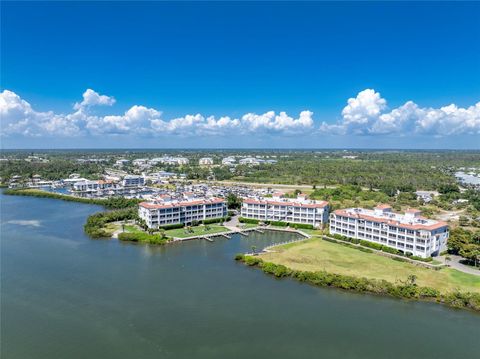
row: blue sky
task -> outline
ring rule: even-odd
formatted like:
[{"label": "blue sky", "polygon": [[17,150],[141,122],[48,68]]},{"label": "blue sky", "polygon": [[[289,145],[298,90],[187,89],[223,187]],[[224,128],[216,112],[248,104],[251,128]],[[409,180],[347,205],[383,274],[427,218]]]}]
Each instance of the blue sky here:
[{"label": "blue sky", "polygon": [[271,147],[476,148],[480,148],[480,29],[478,23],[479,3],[423,2],[419,3],[363,2],[304,3],[272,2],[243,3],[231,2],[193,3],[131,2],[51,3],[2,2],[1,23],[1,86],[2,144],[3,148],[98,147]]}]

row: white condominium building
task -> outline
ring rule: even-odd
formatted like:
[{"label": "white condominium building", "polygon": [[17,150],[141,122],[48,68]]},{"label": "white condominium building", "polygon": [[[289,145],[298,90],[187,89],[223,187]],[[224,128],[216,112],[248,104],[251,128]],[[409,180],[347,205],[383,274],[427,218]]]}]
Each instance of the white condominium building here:
[{"label": "white condominium building", "polygon": [[77,180],[78,181],[73,184],[73,188],[75,191],[84,192],[91,192],[95,191],[109,188],[113,188],[115,186],[113,182],[114,181],[107,181],[103,180],[93,181],[84,179],[79,181]]},{"label": "white condominium building", "polygon": [[236,160],[235,157],[231,156],[227,157],[226,157],[222,159],[222,165],[231,166],[235,165]]},{"label": "white condominium building", "polygon": [[208,157],[203,157],[205,158],[200,158],[199,161],[199,165],[204,166],[209,166],[214,164],[214,163],[213,159]]},{"label": "white condominium building", "polygon": [[389,205],[379,205],[373,210],[358,208],[353,208],[337,210],[332,213],[330,217],[330,233],[372,242],[387,246],[419,257],[426,258],[432,255],[437,255],[446,249],[446,243],[449,235],[447,223],[429,219],[420,216],[421,211],[414,209],[407,210],[404,214],[394,213]]},{"label": "white condominium building", "polygon": [[138,213],[140,218],[144,220],[149,228],[156,228],[167,225],[176,224],[192,224],[192,222],[225,217],[227,216],[227,207],[225,201],[220,198],[211,198],[207,199],[193,199],[182,201],[168,201],[144,202],[140,203]]},{"label": "white condominium building", "polygon": [[307,200],[306,195],[300,195],[295,199],[283,198],[278,194],[274,194],[272,198],[253,199],[249,198],[245,198],[242,203],[241,212],[241,217],[265,221],[278,221],[292,223],[310,224],[315,227],[319,227],[328,221],[329,207],[329,202],[323,201]]},{"label": "white condominium building", "polygon": [[160,163],[170,165],[185,165],[189,163],[188,159],[184,157],[178,157],[162,156],[164,157],[149,159],[148,163],[152,165],[156,165]]},{"label": "white condominium building", "polygon": [[139,187],[144,185],[145,184],[145,180],[143,176],[133,175],[126,175],[123,180],[122,183],[124,187]]}]

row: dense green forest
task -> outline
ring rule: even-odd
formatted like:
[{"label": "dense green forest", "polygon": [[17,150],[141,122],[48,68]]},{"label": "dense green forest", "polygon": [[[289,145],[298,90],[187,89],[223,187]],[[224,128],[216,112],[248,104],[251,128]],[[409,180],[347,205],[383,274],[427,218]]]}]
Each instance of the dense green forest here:
[{"label": "dense green forest", "polygon": [[46,163],[38,162],[30,162],[22,160],[12,160],[0,162],[0,177],[5,180],[9,179],[16,175],[22,176],[23,179],[30,179],[35,175],[39,175],[46,180],[57,180],[65,178],[74,173],[78,174],[82,177],[93,179],[98,179],[103,172],[103,169],[101,165],[92,163],[81,163],[66,159],[56,158]]},{"label": "dense green forest", "polygon": [[241,176],[236,176],[235,179],[252,182],[273,182],[281,184],[300,184],[323,185],[350,184],[370,188],[382,188],[405,191],[418,189],[433,190],[442,185],[454,183],[455,179],[448,170],[448,166],[443,165],[439,168],[433,164],[420,159],[403,158],[395,159],[387,155],[387,158],[375,160],[322,159],[283,161],[275,165],[265,165],[253,170],[249,170]]},{"label": "dense green forest", "polygon": [[[381,189],[386,193],[394,194],[395,190],[406,191],[413,191],[418,189],[435,190],[455,183],[454,172],[461,167],[480,169],[480,151],[393,151],[297,150],[188,150],[112,151],[66,151],[26,152],[2,151],[3,160],[0,164],[0,176],[5,182],[15,174],[27,179],[38,173],[42,178],[52,180],[65,178],[73,172],[87,178],[97,178],[118,159],[123,158],[129,159],[158,157],[166,154],[187,157],[190,161],[189,165],[176,167],[168,165],[157,166],[155,170],[163,170],[186,174],[188,179],[206,180],[210,179],[283,184],[334,185],[356,185],[367,188]],[[221,166],[222,158],[234,155],[238,157],[247,156],[278,161],[273,164],[262,164],[257,166],[241,165],[234,167]],[[208,156],[213,158],[215,165],[211,167],[198,167],[198,158]],[[28,155],[36,155],[49,162],[27,162]],[[99,163],[80,162],[90,158],[101,158],[103,162]]]}]

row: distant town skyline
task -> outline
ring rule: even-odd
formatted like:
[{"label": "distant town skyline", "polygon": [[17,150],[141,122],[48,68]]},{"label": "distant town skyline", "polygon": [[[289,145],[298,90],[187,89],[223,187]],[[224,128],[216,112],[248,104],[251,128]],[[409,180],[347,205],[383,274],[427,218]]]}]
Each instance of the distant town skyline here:
[{"label": "distant town skyline", "polygon": [[480,3],[390,3],[386,2],[334,3],[189,3],[133,2],[48,3],[2,2],[1,49],[2,54],[0,104],[2,148],[293,148],[480,149],[480,29],[477,23]]}]

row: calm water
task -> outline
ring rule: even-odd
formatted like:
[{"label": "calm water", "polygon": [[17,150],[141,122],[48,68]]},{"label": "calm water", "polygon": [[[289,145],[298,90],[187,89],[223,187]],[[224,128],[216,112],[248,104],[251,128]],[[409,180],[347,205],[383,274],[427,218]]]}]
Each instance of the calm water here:
[{"label": "calm water", "polygon": [[197,241],[162,247],[118,243],[114,240],[91,240],[82,233],[82,226],[87,215],[101,209],[94,206],[37,198],[2,196],[1,201],[1,359],[28,358],[306,358],[446,358],[473,357],[480,352],[480,315],[428,303],[416,303],[344,292],[333,289],[317,288],[290,280],[276,280],[255,269],[246,267],[232,260],[235,253],[249,250],[253,242],[258,248],[268,243],[289,239],[286,234],[269,234],[218,240],[213,243]]}]

